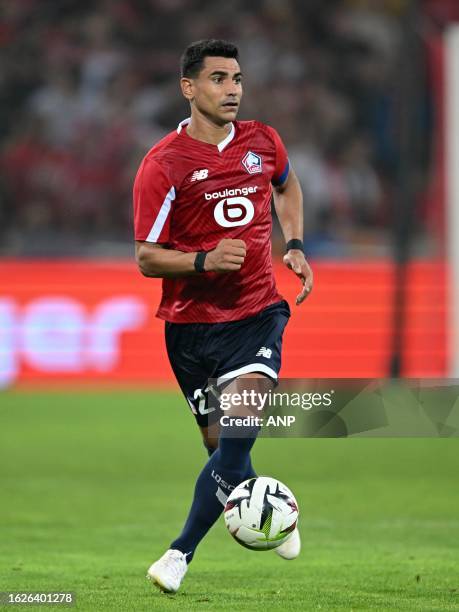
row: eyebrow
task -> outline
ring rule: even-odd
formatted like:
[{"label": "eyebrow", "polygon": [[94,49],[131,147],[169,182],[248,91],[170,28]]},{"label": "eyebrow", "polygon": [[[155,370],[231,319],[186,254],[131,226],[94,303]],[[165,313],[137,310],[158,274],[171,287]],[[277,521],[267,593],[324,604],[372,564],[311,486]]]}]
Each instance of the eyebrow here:
[{"label": "eyebrow", "polygon": [[[211,77],[214,76],[227,76],[230,74],[228,73],[229,72],[216,70],[217,71],[213,71],[209,76]],[[242,72],[239,71],[233,75],[233,78],[238,77],[242,77]]]}]

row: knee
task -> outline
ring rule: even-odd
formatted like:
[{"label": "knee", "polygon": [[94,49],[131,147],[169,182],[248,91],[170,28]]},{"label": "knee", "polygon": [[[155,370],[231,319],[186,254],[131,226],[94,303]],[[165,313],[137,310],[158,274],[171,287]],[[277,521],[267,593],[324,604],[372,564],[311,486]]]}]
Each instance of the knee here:
[{"label": "knee", "polygon": [[207,451],[209,457],[213,454],[218,447],[218,445],[214,445],[205,440],[204,439],[203,443]]},{"label": "knee", "polygon": [[219,444],[219,438],[218,434],[219,432],[211,427],[206,427],[208,428],[201,427],[201,432],[203,440],[203,443],[210,457],[214,451],[218,448]]}]

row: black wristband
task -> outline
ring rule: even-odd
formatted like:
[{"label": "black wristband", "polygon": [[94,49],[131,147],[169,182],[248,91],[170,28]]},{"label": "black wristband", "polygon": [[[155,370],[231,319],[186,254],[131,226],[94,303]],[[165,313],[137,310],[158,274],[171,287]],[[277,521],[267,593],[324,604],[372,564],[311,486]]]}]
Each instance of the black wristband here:
[{"label": "black wristband", "polygon": [[293,239],[289,240],[286,246],[286,250],[287,252],[292,249],[302,250],[300,251],[304,252],[304,248],[303,243],[300,239]]},{"label": "black wristband", "polygon": [[194,262],[194,266],[195,270],[199,273],[203,273],[205,272],[204,265],[205,259],[207,255],[207,252],[203,251],[199,251],[196,255]]}]

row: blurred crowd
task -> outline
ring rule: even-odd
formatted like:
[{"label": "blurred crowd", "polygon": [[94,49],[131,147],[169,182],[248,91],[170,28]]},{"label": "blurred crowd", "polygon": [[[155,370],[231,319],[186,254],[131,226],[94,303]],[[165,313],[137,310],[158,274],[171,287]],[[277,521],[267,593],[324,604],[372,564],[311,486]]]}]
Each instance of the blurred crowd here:
[{"label": "blurred crowd", "polygon": [[290,157],[303,186],[305,198],[305,236],[310,252],[334,255],[357,245],[376,245],[387,242],[393,213],[391,204],[397,175],[396,109],[394,83],[402,34],[400,16],[404,0],[329,0],[228,0],[219,3],[214,0],[16,0],[0,4],[0,253],[12,255],[122,255],[132,250],[131,194],[133,178],[141,158],[151,146],[189,113],[178,87],[178,65],[181,52],[191,41],[209,37],[226,38],[239,45],[246,85],[241,119],[255,118],[275,126],[288,146]]}]

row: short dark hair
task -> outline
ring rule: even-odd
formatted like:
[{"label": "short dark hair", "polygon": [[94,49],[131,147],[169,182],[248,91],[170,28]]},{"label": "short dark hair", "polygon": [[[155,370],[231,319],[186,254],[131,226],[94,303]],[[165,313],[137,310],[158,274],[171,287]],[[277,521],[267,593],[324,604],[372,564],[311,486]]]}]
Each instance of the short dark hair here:
[{"label": "short dark hair", "polygon": [[238,62],[239,55],[238,48],[233,44],[227,41],[216,39],[205,39],[190,44],[185,50],[182,55],[180,65],[182,77],[193,78],[197,77],[202,69],[205,57],[218,57],[233,58]]}]

